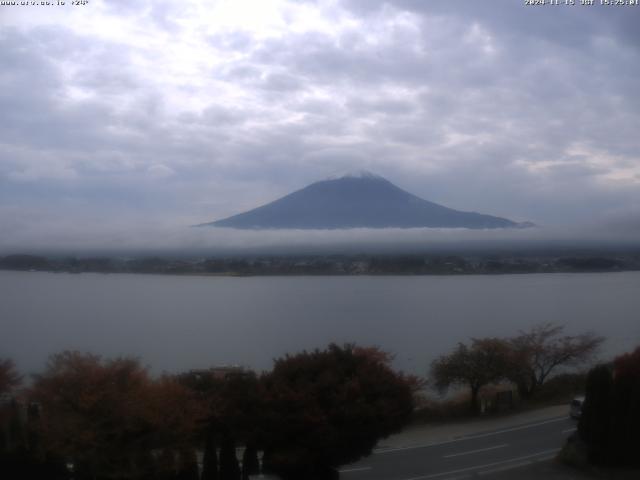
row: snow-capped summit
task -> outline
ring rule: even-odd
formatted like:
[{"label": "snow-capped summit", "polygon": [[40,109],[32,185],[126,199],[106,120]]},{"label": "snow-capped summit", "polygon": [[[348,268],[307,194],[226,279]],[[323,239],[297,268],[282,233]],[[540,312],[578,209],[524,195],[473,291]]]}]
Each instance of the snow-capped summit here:
[{"label": "snow-capped summit", "polygon": [[372,171],[361,169],[363,170],[352,170],[331,175],[325,178],[325,180],[336,180],[344,178],[369,179],[386,180],[381,176],[376,174],[371,172]]}]

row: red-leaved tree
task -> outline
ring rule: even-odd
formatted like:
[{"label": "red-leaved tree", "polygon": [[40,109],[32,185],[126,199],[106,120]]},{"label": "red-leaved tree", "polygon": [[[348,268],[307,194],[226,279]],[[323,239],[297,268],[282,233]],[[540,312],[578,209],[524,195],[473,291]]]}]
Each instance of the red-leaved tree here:
[{"label": "red-leaved tree", "polygon": [[349,344],[342,346],[332,344],[326,349],[292,355],[276,360],[273,370],[262,378],[262,393],[265,400],[263,425],[264,461],[265,467],[287,479],[333,478],[337,467],[370,454],[379,439],[399,430],[406,424],[413,410],[413,394],[418,385],[417,380],[391,370],[389,356],[376,348],[360,348]]},{"label": "red-leaved tree", "polygon": [[152,468],[153,458],[149,452],[165,447],[175,449],[188,443],[198,419],[199,411],[190,391],[168,377],[154,381],[136,359],[126,358],[104,360],[94,355],[67,351],[51,357],[44,373],[36,377],[30,393],[30,398],[41,406],[39,431],[44,449],[73,463],[78,478],[141,478]]}]

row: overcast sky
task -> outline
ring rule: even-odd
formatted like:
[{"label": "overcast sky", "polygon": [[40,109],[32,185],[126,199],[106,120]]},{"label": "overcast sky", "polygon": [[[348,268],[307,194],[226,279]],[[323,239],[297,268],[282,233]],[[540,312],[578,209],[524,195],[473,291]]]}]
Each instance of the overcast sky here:
[{"label": "overcast sky", "polygon": [[41,243],[61,232],[100,232],[101,236],[138,228],[183,227],[224,217],[267,202],[337,172],[364,169],[380,174],[410,192],[453,208],[478,211],[548,226],[636,221],[640,211],[640,7],[524,5],[524,1],[345,0],[311,1],[257,0],[91,1],[81,6],[0,6],[0,246],[32,240]]}]

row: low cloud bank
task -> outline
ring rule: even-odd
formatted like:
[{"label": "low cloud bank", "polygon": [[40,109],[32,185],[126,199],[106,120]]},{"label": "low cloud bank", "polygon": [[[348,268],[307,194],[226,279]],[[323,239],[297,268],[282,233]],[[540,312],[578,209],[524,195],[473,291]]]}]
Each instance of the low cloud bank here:
[{"label": "low cloud bank", "polygon": [[59,221],[37,224],[16,225],[0,232],[0,254],[25,253],[37,253],[86,255],[91,254],[171,254],[198,255],[202,254],[303,253],[376,253],[445,251],[502,249],[579,248],[640,248],[640,221],[627,221],[616,219],[604,223],[569,227],[537,227],[522,229],[499,229],[483,230],[419,228],[409,229],[287,230],[241,230],[211,227],[193,227],[186,225],[173,225],[151,221],[132,224],[128,222],[104,224],[99,222],[83,223]]}]

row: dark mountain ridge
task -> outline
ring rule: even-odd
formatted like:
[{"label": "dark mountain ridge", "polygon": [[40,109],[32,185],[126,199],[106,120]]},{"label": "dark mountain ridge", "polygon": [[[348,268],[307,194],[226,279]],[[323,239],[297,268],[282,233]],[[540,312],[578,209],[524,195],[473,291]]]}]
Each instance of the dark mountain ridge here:
[{"label": "dark mountain ridge", "polygon": [[530,224],[520,224],[504,218],[479,213],[454,210],[418,197],[396,186],[384,178],[366,172],[356,175],[349,175],[339,178],[319,181],[268,204],[243,213],[202,225],[248,229],[336,229],[359,228],[464,228],[479,229],[524,227]]}]

